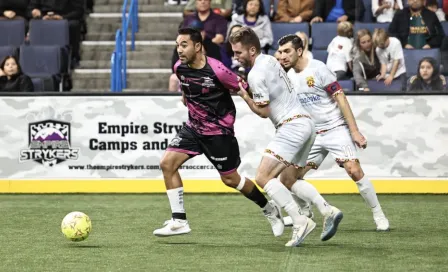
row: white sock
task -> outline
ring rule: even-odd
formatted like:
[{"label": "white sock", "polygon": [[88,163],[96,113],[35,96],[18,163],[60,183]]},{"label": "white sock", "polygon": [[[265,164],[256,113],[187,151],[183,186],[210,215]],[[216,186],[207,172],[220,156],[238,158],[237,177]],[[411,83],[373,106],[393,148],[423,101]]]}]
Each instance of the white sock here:
[{"label": "white sock", "polygon": [[307,202],[312,203],[317,207],[320,213],[324,216],[330,213],[331,213],[331,207],[319,193],[315,187],[306,181],[304,180],[299,180],[295,182],[291,188],[291,191],[299,197]]},{"label": "white sock", "polygon": [[300,214],[299,209],[296,203],[293,199],[291,194],[287,188],[281,183],[279,179],[275,178],[267,182],[263,189],[270,197],[272,199],[291,216],[294,225],[305,225],[308,219],[303,215]]},{"label": "white sock", "polygon": [[183,199],[184,191],[183,187],[178,187],[180,188],[171,189],[167,190],[167,194],[170,204],[172,213],[181,213],[185,214],[184,202]]},{"label": "white sock", "polygon": [[359,191],[361,195],[372,210],[372,212],[379,212],[382,210],[380,205],[374,188],[372,183],[370,181],[366,175],[364,175],[364,177],[360,180],[355,183],[358,187]]},{"label": "white sock", "polygon": [[299,208],[303,210],[304,209],[309,207],[310,205],[310,203],[298,197],[296,194],[292,193],[292,196],[295,202],[298,204]]}]

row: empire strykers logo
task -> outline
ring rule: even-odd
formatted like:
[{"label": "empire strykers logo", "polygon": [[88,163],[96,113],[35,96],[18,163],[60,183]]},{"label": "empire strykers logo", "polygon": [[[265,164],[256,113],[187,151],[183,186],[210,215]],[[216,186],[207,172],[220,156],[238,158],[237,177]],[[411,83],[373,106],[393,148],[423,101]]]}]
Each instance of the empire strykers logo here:
[{"label": "empire strykers logo", "polygon": [[44,120],[44,121],[29,123],[28,132],[28,148],[20,151],[20,156],[19,161],[23,162],[31,160],[42,164],[46,166],[53,166],[66,160],[78,160],[79,149],[71,148],[71,129],[70,124],[71,123],[53,120]]}]

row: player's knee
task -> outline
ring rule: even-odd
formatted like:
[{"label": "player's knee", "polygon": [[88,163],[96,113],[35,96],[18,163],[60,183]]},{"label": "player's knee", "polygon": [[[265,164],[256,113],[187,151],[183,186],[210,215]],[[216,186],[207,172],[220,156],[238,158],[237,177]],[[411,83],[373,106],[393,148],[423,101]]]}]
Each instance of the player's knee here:
[{"label": "player's knee", "polygon": [[222,182],[227,186],[232,188],[236,188],[238,185],[240,181],[240,177],[238,173],[235,172],[229,175],[222,175],[221,178]]},{"label": "player's knee", "polygon": [[351,180],[357,181],[361,179],[364,175],[363,171],[360,165],[357,161],[349,161],[344,164],[344,169],[345,167],[347,174],[353,179]]},{"label": "player's knee", "polygon": [[169,173],[174,172],[178,169],[175,169],[174,160],[166,158],[162,158],[162,160],[160,162],[160,166],[161,170],[165,173]]}]

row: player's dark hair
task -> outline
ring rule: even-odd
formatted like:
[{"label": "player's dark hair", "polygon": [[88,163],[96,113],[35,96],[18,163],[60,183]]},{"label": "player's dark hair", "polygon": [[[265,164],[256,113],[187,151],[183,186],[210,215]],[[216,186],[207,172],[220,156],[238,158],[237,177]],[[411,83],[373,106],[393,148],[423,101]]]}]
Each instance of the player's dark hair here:
[{"label": "player's dark hair", "polygon": [[298,50],[300,47],[303,51],[304,48],[304,45],[302,39],[298,36],[294,34],[289,34],[282,37],[278,40],[278,45],[281,46],[282,46],[290,42],[295,50]]},{"label": "player's dark hair", "polygon": [[200,32],[200,31],[197,30],[193,28],[181,28],[178,30],[178,34],[181,35],[189,35],[191,40],[192,40],[193,44],[200,43],[202,46],[203,42],[202,36]]},{"label": "player's dark hair", "polygon": [[247,27],[243,27],[230,35],[229,41],[231,44],[235,44],[239,42],[244,46],[249,48],[253,46],[255,47],[257,53],[261,53],[261,47],[259,38],[252,28]]}]

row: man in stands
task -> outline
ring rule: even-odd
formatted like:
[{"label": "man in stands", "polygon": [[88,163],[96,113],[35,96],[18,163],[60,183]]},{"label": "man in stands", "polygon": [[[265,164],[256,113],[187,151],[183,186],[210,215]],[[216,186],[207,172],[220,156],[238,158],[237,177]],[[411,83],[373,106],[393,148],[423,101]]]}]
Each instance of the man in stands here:
[{"label": "man in stands", "polygon": [[190,25],[192,21],[199,20],[204,24],[204,30],[207,38],[211,39],[215,44],[222,44],[225,38],[227,30],[227,22],[225,18],[215,13],[211,10],[211,0],[196,0],[196,13],[186,17],[184,20],[182,27],[186,27]]},{"label": "man in stands", "polygon": [[68,20],[69,24],[70,45],[72,49],[72,57],[75,62],[79,62],[80,58],[79,46],[81,37],[80,22],[84,14],[84,0],[31,0],[28,7],[28,17],[32,19],[55,20]]},{"label": "man in stands", "polygon": [[[211,7],[214,13],[218,14],[225,18],[230,18],[230,16],[232,12],[232,0],[212,0],[211,3]],[[185,7],[184,11],[184,15],[187,16],[194,14],[196,10],[196,0],[189,0]]]},{"label": "man in stands", "polygon": [[305,22],[310,20],[313,13],[314,0],[304,0],[300,1],[292,0],[279,0],[276,14],[275,19],[276,22],[285,22],[298,23]]},{"label": "man in stands", "polygon": [[314,4],[314,8],[311,23],[324,22],[340,22],[349,21],[351,22],[355,21],[356,15],[357,3],[360,1],[350,0],[316,0]]},{"label": "man in stands", "polygon": [[0,0],[0,20],[20,19],[24,20],[26,16],[27,7],[29,2],[29,0]]}]

